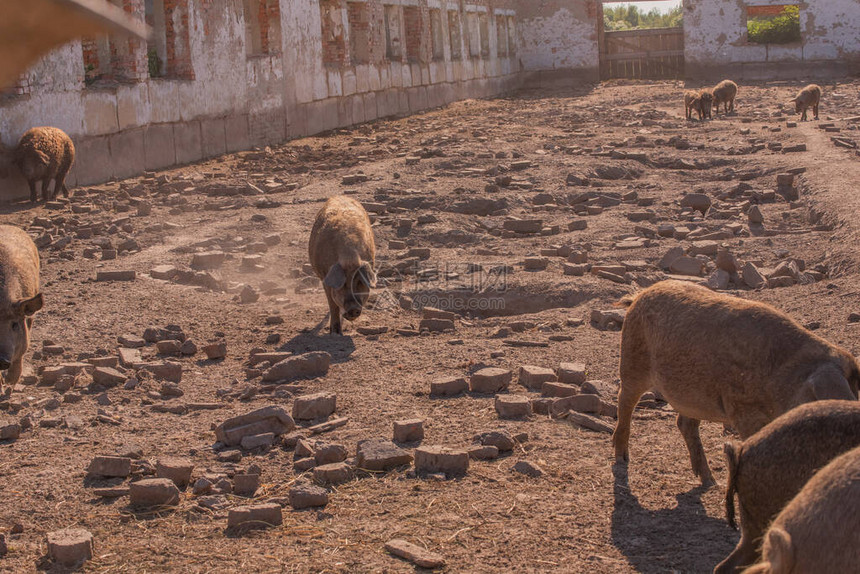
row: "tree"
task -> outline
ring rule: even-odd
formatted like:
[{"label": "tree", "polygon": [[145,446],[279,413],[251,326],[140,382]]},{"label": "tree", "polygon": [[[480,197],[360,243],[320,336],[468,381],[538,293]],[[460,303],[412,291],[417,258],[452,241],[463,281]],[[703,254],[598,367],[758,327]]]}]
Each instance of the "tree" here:
[{"label": "tree", "polygon": [[646,29],[670,27],[681,27],[683,23],[683,11],[681,5],[666,13],[662,13],[656,8],[646,13],[634,5],[604,7],[604,22],[605,30],[612,31],[634,29]]}]

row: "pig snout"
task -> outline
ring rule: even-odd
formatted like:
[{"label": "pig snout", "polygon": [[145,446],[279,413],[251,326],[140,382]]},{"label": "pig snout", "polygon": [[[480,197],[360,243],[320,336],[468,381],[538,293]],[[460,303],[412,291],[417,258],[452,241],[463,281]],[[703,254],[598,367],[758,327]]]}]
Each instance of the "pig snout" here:
[{"label": "pig snout", "polygon": [[0,371],[5,371],[9,369],[11,365],[11,361],[8,357],[4,355],[0,355]]},{"label": "pig snout", "polygon": [[350,321],[356,320],[361,314],[362,310],[361,306],[348,307],[344,312],[344,318]]}]

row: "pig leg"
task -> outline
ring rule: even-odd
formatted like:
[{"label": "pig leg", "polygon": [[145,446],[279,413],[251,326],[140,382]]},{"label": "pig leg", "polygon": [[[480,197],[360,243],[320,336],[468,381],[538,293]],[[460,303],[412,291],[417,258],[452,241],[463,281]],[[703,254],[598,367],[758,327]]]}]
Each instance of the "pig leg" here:
[{"label": "pig leg", "polygon": [[633,390],[622,380],[618,401],[618,418],[615,430],[612,437],[615,453],[616,463],[625,463],[629,462],[629,440],[632,418],[635,407],[644,391],[639,389]]},{"label": "pig leg", "polygon": [[28,180],[28,184],[30,189],[30,201],[34,203],[37,202],[36,184],[36,180]]},{"label": "pig leg", "polygon": [[710,471],[701,440],[699,434],[699,430],[700,420],[689,418],[679,414],[677,421],[678,427],[687,445],[693,471],[701,480],[703,486],[711,486],[716,484]]},{"label": "pig leg", "polygon": [[13,361],[10,367],[6,373],[6,382],[10,385],[15,385],[20,378],[22,372],[23,360],[23,356]]},{"label": "pig leg", "polygon": [[330,310],[330,334],[342,335],[341,315],[340,308],[334,300],[328,287],[326,287],[325,290]]},{"label": "pig leg", "polygon": [[49,190],[49,186],[51,181],[49,177],[45,177],[42,181],[41,188],[42,193],[42,197],[44,201],[48,201],[52,199]]},{"label": "pig leg", "polygon": [[819,119],[819,103],[816,103],[813,105],[814,119],[817,120]]},{"label": "pig leg", "polygon": [[741,571],[744,568],[755,563],[760,558],[756,549],[756,545],[746,533],[742,533],[741,539],[736,547],[731,554],[715,567],[713,574],[734,574]]}]

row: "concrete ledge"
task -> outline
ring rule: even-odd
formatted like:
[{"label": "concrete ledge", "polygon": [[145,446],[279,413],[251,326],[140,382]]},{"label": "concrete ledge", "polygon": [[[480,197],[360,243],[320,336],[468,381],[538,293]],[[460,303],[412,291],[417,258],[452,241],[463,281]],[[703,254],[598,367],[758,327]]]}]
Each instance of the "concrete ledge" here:
[{"label": "concrete ledge", "polygon": [[215,118],[211,119],[203,119],[200,123],[201,128],[202,152],[204,158],[216,157],[227,153],[226,137],[225,130],[225,122],[224,118]]},{"label": "concrete ledge", "polygon": [[547,70],[540,70],[526,73],[523,82],[523,87],[530,88],[545,88],[568,87],[580,85],[586,83],[593,83],[599,81],[599,69],[595,67],[593,68],[578,68]]},{"label": "concrete ledge", "polygon": [[[108,137],[108,143],[110,150],[109,165],[105,165],[105,171],[112,169],[112,176],[121,179],[141,174],[145,168],[145,155],[144,128],[139,128],[114,134]],[[111,174],[97,179],[91,179],[86,183],[99,183],[111,178]],[[172,134],[171,136],[171,149],[172,147]],[[81,157],[76,154],[76,158]]]},{"label": "concrete ledge", "polygon": [[148,126],[144,130],[144,161],[146,170],[154,170],[163,168],[177,164],[172,124],[157,124]]},{"label": "concrete ledge", "polygon": [[780,80],[794,80],[805,81],[815,79],[826,79],[843,77],[860,72],[860,61],[810,61],[802,62],[792,61],[790,62],[754,62],[719,65],[703,65],[692,62],[686,62],[685,68],[687,79],[698,80],[718,81],[728,77],[737,80],[759,81]]},{"label": "concrete ledge", "polygon": [[251,145],[250,142],[248,117],[246,114],[225,117],[225,135],[227,152],[230,153],[250,149]]},{"label": "concrete ledge", "polygon": [[177,164],[185,164],[200,161],[204,157],[202,148],[201,127],[200,122],[195,121],[184,123],[177,123],[173,125],[176,159]]}]

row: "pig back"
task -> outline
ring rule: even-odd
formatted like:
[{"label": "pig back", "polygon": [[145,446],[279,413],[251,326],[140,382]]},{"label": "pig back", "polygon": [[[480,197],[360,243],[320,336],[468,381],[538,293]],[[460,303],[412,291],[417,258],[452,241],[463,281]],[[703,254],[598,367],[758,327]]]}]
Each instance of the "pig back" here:
[{"label": "pig back", "polygon": [[337,263],[356,265],[360,262],[367,262],[374,266],[375,258],[375,245],[369,217],[360,203],[353,199],[343,196],[336,196],[327,201],[316,216],[309,243],[309,255],[311,264],[316,274],[323,280],[331,266]]},{"label": "pig back", "polygon": [[39,291],[39,275],[40,267],[38,251],[30,236],[19,228],[8,225],[0,225],[0,297],[2,305],[7,305],[12,302],[35,296]]}]

